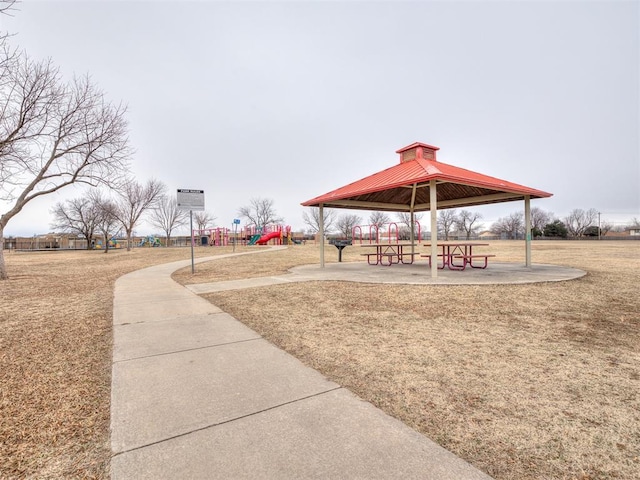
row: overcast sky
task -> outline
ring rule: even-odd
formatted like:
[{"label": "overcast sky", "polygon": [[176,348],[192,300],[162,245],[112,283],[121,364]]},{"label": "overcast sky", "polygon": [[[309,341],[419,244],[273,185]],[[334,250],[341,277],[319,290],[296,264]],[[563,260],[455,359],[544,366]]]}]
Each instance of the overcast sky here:
[{"label": "overcast sky", "polygon": [[[532,205],[554,213],[561,218],[576,208],[599,210],[604,221],[624,222],[640,215],[639,1],[419,1],[407,2],[303,1],[295,2],[139,1],[24,1],[12,18],[1,17],[1,29],[18,34],[10,40],[38,59],[50,57],[67,78],[88,73],[112,102],[127,104],[134,174],[141,183],[152,177],[164,182],[174,195],[177,188],[204,189],[206,206],[219,226],[228,226],[252,197],[272,199],[277,213],[296,229],[304,228],[300,203],[398,163],[397,149],[417,141],[439,146],[438,160],[555,194],[551,199],[532,200]],[[82,193],[73,188],[29,205],[6,226],[5,235],[31,235],[49,231],[53,203]],[[487,224],[523,207],[522,202],[477,207]],[[142,225],[139,234],[155,231]]]}]

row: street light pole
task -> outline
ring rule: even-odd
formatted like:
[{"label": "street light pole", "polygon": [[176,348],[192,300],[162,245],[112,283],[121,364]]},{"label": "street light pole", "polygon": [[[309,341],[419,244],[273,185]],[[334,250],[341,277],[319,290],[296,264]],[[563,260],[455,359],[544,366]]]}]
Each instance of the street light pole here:
[{"label": "street light pole", "polygon": [[599,211],[598,213],[598,240],[601,240],[601,220],[600,222],[601,217],[601,213]]}]

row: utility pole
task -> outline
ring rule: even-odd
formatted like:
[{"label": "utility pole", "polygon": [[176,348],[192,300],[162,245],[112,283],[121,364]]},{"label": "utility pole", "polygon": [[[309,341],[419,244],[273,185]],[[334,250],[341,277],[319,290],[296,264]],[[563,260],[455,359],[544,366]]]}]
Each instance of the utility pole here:
[{"label": "utility pole", "polygon": [[601,216],[601,212],[598,212],[598,240],[601,240],[601,222],[600,220]]}]

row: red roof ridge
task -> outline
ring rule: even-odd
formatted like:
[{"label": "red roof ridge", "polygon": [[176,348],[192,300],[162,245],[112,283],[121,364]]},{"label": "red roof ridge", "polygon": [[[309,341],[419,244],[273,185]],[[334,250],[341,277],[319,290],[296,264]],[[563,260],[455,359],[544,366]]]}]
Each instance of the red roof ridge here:
[{"label": "red roof ridge", "polygon": [[424,170],[427,175],[434,175],[441,174],[442,171],[435,163],[441,164],[439,162],[427,160],[423,158],[414,159]]}]

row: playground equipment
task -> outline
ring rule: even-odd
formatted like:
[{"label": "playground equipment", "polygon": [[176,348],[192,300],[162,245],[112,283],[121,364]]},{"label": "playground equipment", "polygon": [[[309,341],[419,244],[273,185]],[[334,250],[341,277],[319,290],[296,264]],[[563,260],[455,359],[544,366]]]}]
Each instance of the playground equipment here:
[{"label": "playground equipment", "polygon": [[277,238],[279,240],[283,232],[279,231],[273,231],[275,232],[271,232],[267,233],[259,238],[256,242],[256,244],[263,245],[267,244],[269,240]]},{"label": "playground equipment", "polygon": [[264,245],[273,240],[280,245],[287,244],[292,245],[294,242],[290,226],[274,224],[269,224],[262,228],[252,225],[245,226],[240,230],[235,232],[230,229],[221,227],[193,230],[194,244],[198,243],[203,246],[227,246],[232,244],[253,245]]},{"label": "playground equipment", "polygon": [[230,238],[231,230],[227,228],[219,227],[212,228],[193,230],[193,238],[199,238],[201,246],[227,246],[231,244]]},{"label": "playground equipment", "polygon": [[250,240],[247,245],[255,245],[257,241],[261,238],[262,235],[260,234],[256,234],[251,236]]},{"label": "playground equipment", "polygon": [[[108,240],[107,245],[109,249],[118,249],[122,248],[122,244],[114,237],[112,237],[112,238]],[[104,248],[103,241],[104,240],[98,239],[94,244],[93,248],[98,249],[102,249]]]},{"label": "playground equipment", "polygon": [[248,228],[246,233],[251,232],[247,245],[264,245],[273,239],[278,245],[289,244],[293,243],[290,226],[272,224],[270,225],[266,225],[261,231],[253,226],[253,229]]},{"label": "playground equipment", "polygon": [[152,235],[143,238],[142,239],[138,245],[139,247],[146,246],[144,245],[151,247],[157,247],[162,246],[160,239]]}]

